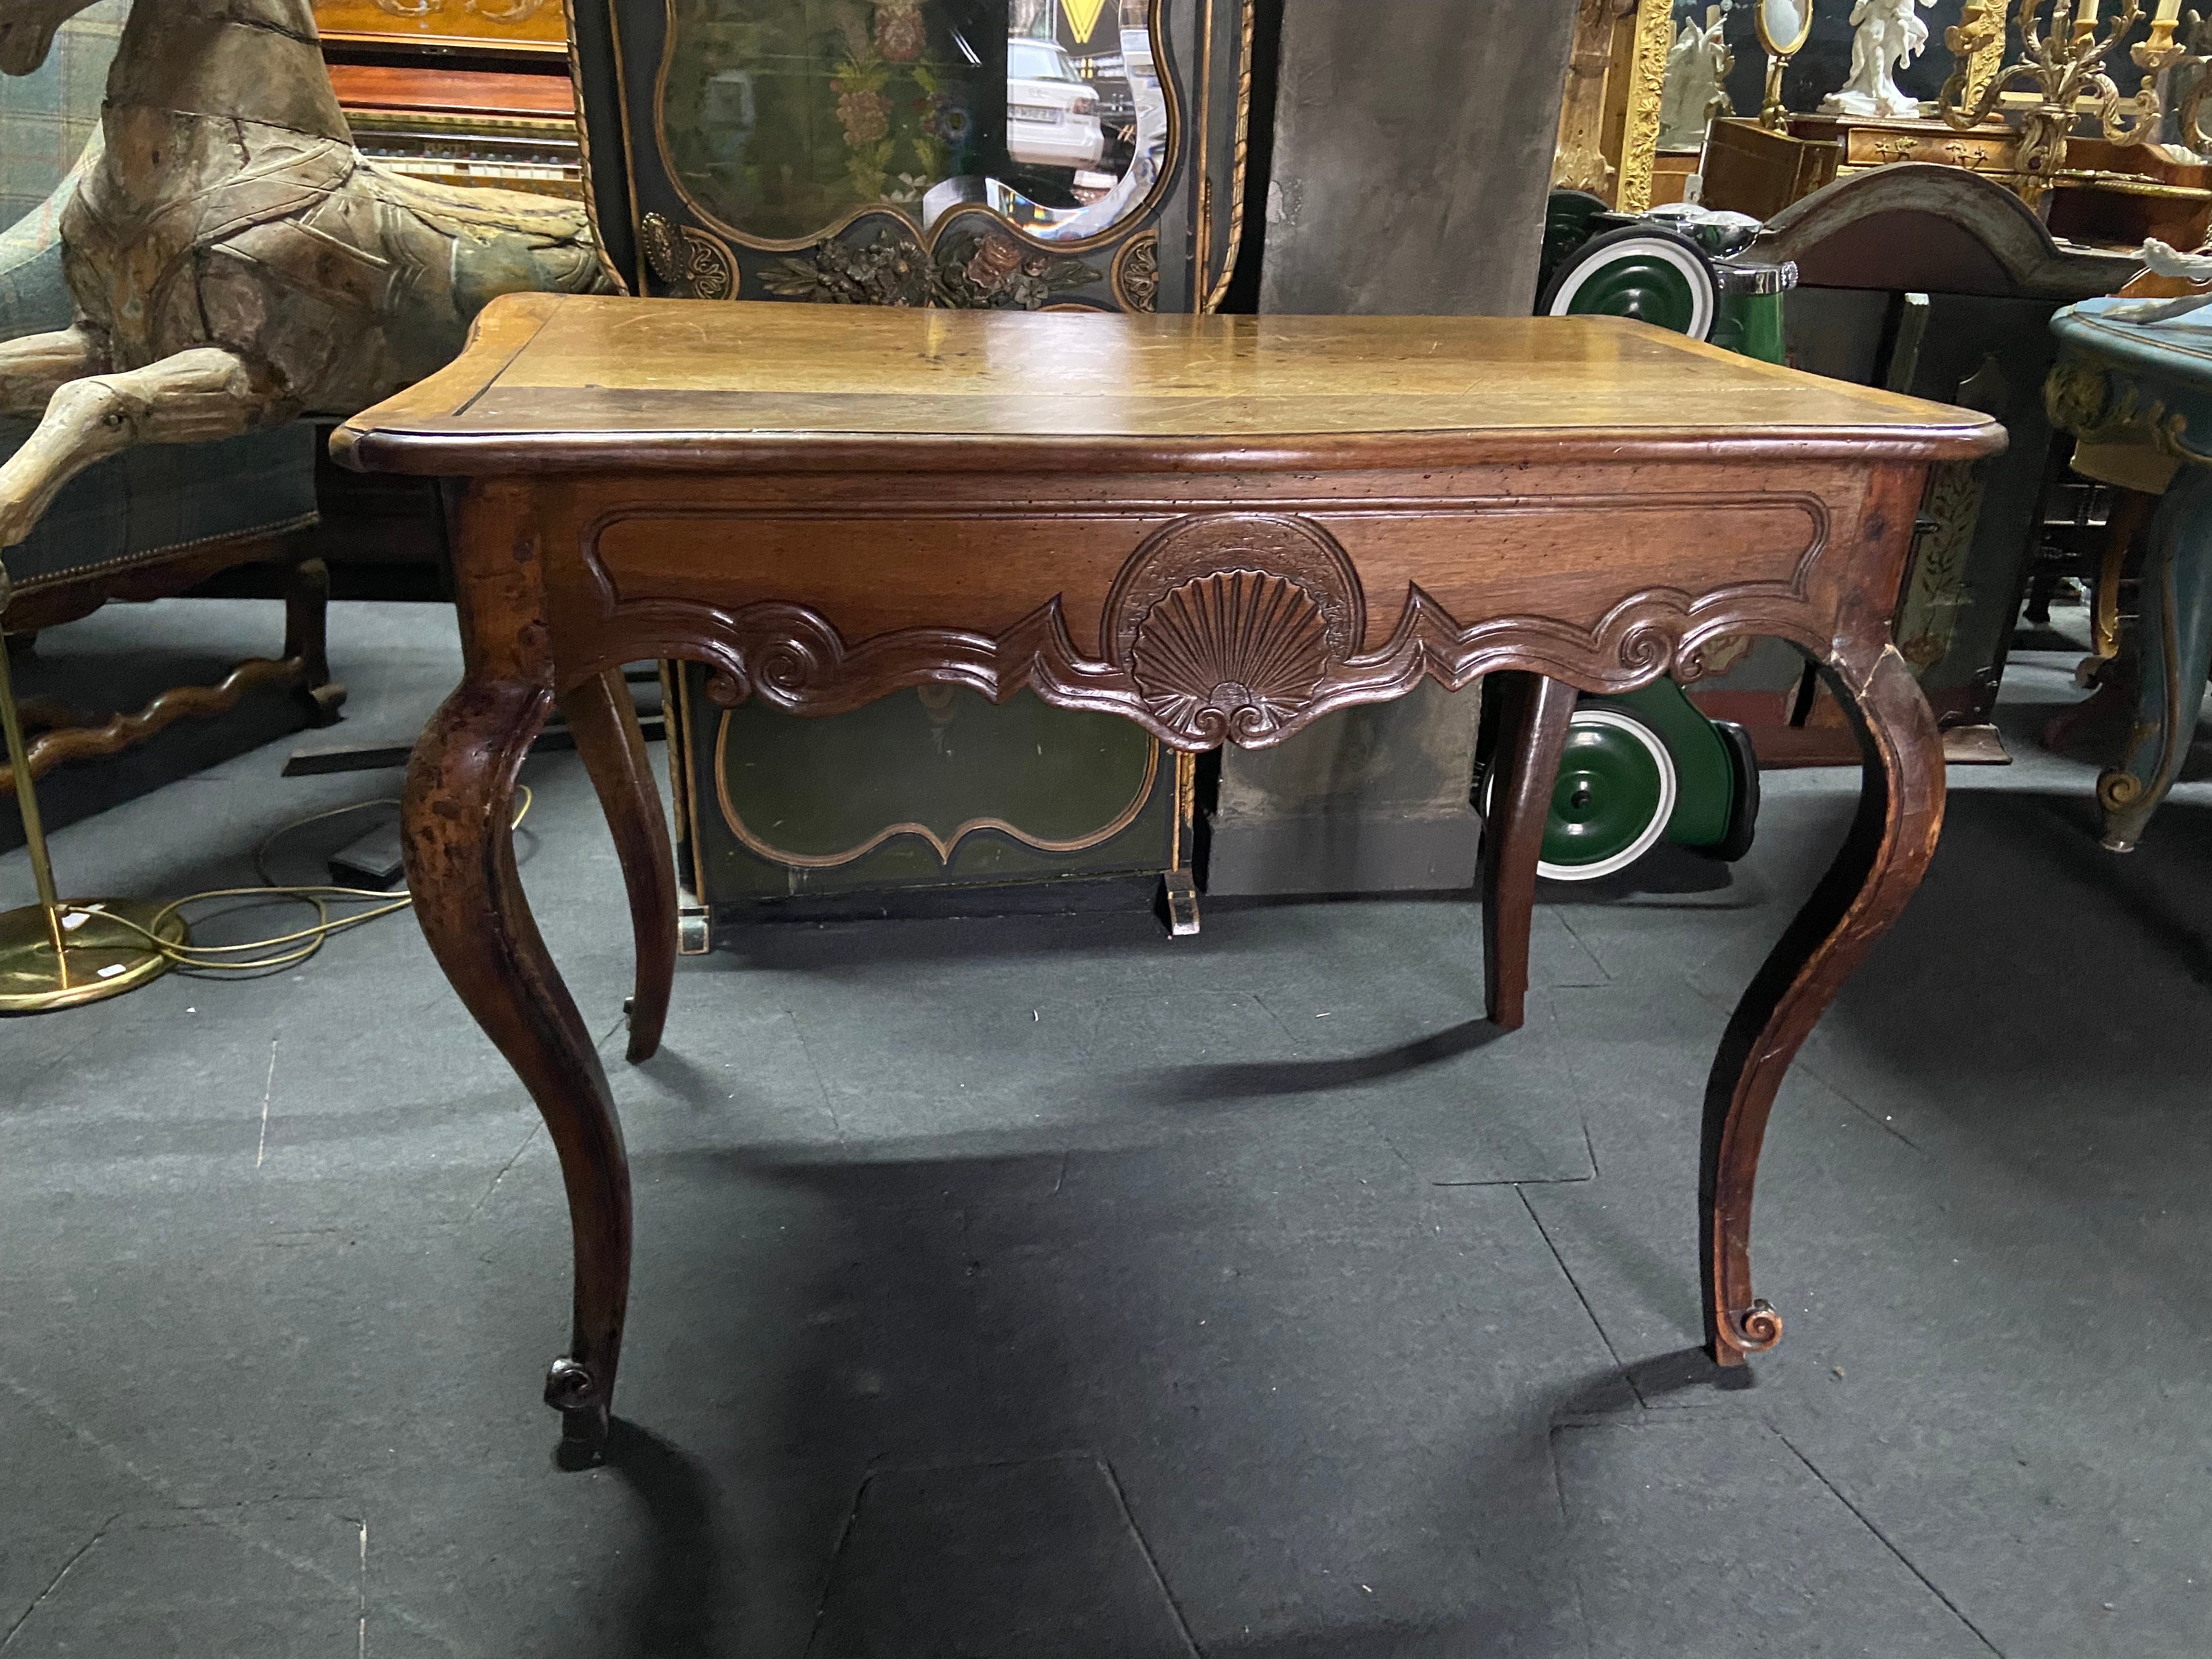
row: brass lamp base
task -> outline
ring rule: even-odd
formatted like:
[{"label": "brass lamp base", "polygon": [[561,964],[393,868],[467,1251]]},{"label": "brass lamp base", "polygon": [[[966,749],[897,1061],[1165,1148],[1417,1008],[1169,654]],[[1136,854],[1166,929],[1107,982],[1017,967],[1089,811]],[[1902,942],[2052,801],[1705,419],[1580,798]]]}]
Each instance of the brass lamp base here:
[{"label": "brass lamp base", "polygon": [[33,905],[0,913],[0,1014],[33,1013],[83,1005],[121,994],[160,976],[172,963],[142,934],[108,918],[121,917],[158,933],[164,941],[181,946],[189,937],[184,919],[173,915],[155,924],[160,907],[150,902],[126,900],[82,900],[62,906],[63,954],[56,954],[51,920],[44,906]]}]

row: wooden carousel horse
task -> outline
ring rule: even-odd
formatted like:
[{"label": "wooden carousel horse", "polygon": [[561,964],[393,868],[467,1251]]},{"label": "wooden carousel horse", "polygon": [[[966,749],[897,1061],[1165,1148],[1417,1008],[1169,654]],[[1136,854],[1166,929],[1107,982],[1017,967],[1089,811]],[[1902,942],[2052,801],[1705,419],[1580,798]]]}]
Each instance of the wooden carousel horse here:
[{"label": "wooden carousel horse", "polygon": [[[100,155],[84,168],[61,222],[66,275],[78,313],[71,328],[0,343],[0,414],[42,417],[34,435],[0,469],[0,547],[23,540],[66,482],[100,459],[138,444],[199,442],[316,415],[351,415],[435,370],[459,353],[473,316],[495,295],[520,290],[592,291],[608,287],[581,207],[512,191],[434,186],[383,171],[357,154],[325,67],[309,0],[146,0],[131,9],[109,77]],[[0,0],[0,72],[26,75],[43,64],[58,27],[92,0]]]}]

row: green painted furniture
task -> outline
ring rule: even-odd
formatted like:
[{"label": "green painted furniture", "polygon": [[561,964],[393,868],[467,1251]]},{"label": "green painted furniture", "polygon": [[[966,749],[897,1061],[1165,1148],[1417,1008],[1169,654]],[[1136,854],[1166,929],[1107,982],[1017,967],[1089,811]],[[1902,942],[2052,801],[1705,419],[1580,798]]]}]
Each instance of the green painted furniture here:
[{"label": "green painted furniture", "polygon": [[[677,772],[678,860],[702,907],[763,903],[791,918],[851,915],[855,908],[972,908],[977,889],[993,889],[992,908],[1146,902],[1165,872],[1188,878],[1193,761],[1113,716],[1051,708],[1024,690],[1000,703],[949,685],[910,688],[848,716],[805,720],[755,701],[724,708],[707,696],[707,671],[697,664],[669,665],[671,763]],[[703,918],[694,918],[681,935],[690,951],[707,947]]]},{"label": "green painted furniture", "polygon": [[2051,320],[2061,354],[2045,386],[2051,422],[2081,440],[2075,466],[2146,489],[2166,481],[2150,529],[2138,600],[2139,703],[2127,748],[2118,764],[2101,774],[2097,787],[2106,848],[2127,852],[2139,841],[2186,758],[2205,696],[2208,665],[2212,665],[2212,311],[2151,323],[2130,319],[2145,307],[2136,301],[2094,300],[2063,309]]},{"label": "green painted furniture", "polygon": [[[872,7],[826,7],[808,0],[675,0],[665,6],[576,0],[570,13],[594,222],[611,269],[630,293],[721,303],[768,301],[973,310],[1210,311],[1225,294],[1242,233],[1253,10],[1240,0],[1121,0],[1015,14],[997,0],[884,0]],[[1175,932],[1195,933],[1195,764],[1128,723],[1050,707],[1023,694],[1001,705],[947,688],[921,688],[824,720],[801,720],[773,708],[717,708],[700,664],[670,664],[666,676],[684,951],[708,950],[711,921],[1121,904],[1160,889]],[[1096,160],[1076,159],[1084,133],[1097,137]]]}]

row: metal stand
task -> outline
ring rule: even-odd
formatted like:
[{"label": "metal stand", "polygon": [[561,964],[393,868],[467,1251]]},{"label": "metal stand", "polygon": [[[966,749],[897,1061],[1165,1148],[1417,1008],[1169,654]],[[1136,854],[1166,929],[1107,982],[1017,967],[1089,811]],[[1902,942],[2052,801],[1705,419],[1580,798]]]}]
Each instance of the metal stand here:
[{"label": "metal stand", "polygon": [[[172,964],[169,957],[124,921],[155,930],[161,908],[144,902],[116,900],[58,901],[4,646],[0,646],[0,727],[3,729],[15,797],[39,895],[39,904],[0,913],[0,1013],[30,1013],[74,1006],[120,994],[161,975]],[[158,937],[173,945],[184,945],[189,932],[181,918],[173,915],[158,922]]]}]

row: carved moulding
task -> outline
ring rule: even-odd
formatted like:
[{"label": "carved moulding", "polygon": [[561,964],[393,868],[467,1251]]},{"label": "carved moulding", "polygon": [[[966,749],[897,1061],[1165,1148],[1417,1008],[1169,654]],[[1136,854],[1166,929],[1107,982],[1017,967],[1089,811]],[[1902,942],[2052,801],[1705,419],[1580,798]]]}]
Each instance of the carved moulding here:
[{"label": "carved moulding", "polygon": [[687,225],[679,228],[659,213],[647,213],[641,222],[645,255],[655,271],[681,297],[714,300],[738,298],[739,275],[737,263],[730,248],[717,237]]},{"label": "carved moulding", "polygon": [[2168,411],[2158,392],[2147,391],[2127,375],[2114,374],[2097,363],[2063,357],[2048,375],[2044,388],[2045,413],[2054,426],[2090,443],[2147,442],[2168,459],[2204,465],[2208,457],[2187,446],[2189,418],[2183,410]]},{"label": "carved moulding", "polygon": [[1587,191],[1610,198],[1617,176],[1617,167],[1604,152],[1604,135],[1607,82],[1614,70],[1614,47],[1621,21],[1635,11],[1635,0],[1577,0],[1577,18],[1563,95],[1553,177],[1553,187]]},{"label": "carved moulding", "polygon": [[1146,231],[1132,239],[1116,255],[1111,268],[1112,285],[1116,300],[1127,309],[1136,313],[1156,312],[1159,283],[1158,231]]},{"label": "carved moulding", "polygon": [[821,303],[973,309],[1046,310],[1063,295],[1098,281],[1101,272],[1081,261],[1027,246],[994,227],[995,220],[970,213],[941,230],[927,247],[902,224],[878,222],[823,240],[801,255],[787,257],[763,274],[762,285],[778,297]]},{"label": "carved moulding", "polygon": [[1817,535],[1792,580],[1747,582],[1701,595],[1659,586],[1624,597],[1592,627],[1537,615],[1489,618],[1464,627],[1419,586],[1410,587],[1396,627],[1379,649],[1362,653],[1365,602],[1353,562],[1323,526],[1303,516],[1224,512],[1193,514],[1158,530],[1128,559],[1108,594],[1099,658],[1076,647],[1056,597],[997,636],[954,629],[909,629],[848,645],[829,619],[805,605],[772,601],[727,611],[688,599],[619,599],[603,572],[592,660],[562,665],[564,684],[628,660],[669,656],[708,665],[708,697],[726,708],[755,696],[790,713],[841,714],[903,687],[949,683],[1000,700],[1024,686],[1055,706],[1121,714],[1179,750],[1272,747],[1334,709],[1401,696],[1425,676],[1456,690],[1484,673],[1510,668],[1539,672],[1592,691],[1626,691],[1681,665],[1693,673],[1700,651],[1730,634],[1771,634],[1826,659],[1832,630],[1808,598],[1805,582],[1822,538]]},{"label": "carved moulding", "polygon": [[1658,143],[1660,106],[1664,86],[1667,58],[1674,39],[1672,7],[1655,0],[1644,0],[1637,13],[1627,69],[1628,89],[1614,205],[1622,212],[1640,213],[1650,206]]}]

